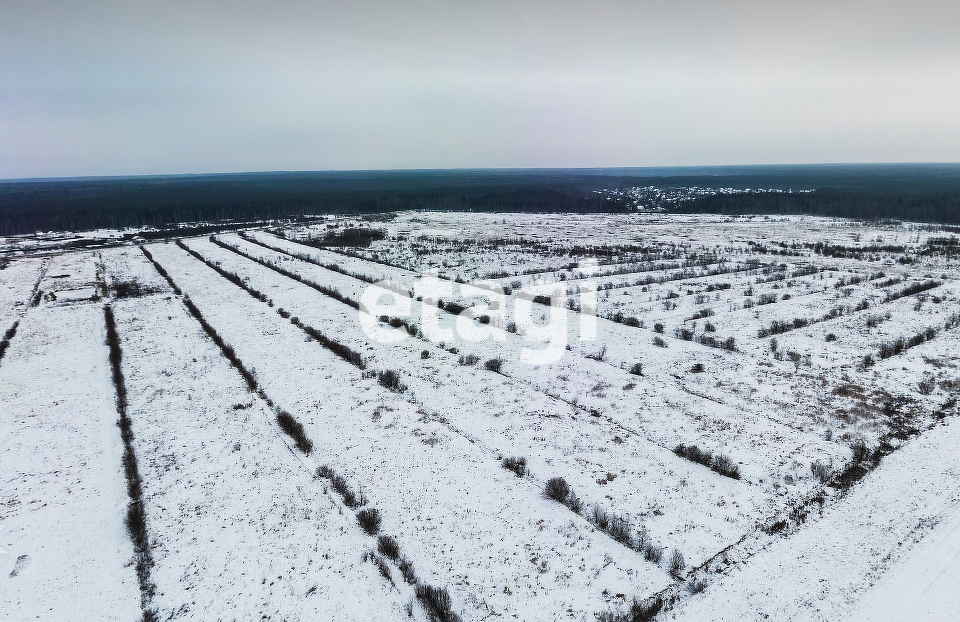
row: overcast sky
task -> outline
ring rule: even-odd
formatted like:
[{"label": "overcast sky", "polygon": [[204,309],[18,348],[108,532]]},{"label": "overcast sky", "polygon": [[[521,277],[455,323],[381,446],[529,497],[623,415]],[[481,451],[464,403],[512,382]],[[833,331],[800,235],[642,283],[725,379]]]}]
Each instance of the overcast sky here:
[{"label": "overcast sky", "polygon": [[0,178],[72,175],[180,173],[226,171],[476,167],[582,167],[817,162],[960,161],[960,10],[956,0],[872,1],[683,0],[562,2],[479,0],[394,1],[194,0],[0,0]]}]

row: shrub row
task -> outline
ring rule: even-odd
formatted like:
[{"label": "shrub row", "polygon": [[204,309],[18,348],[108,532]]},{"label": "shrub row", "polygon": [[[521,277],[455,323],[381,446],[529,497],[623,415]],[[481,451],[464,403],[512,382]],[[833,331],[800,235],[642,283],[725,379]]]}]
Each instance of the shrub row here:
[{"label": "shrub row", "polygon": [[169,275],[163,266],[156,261],[146,247],[141,245],[139,248],[147,259],[151,262],[157,271],[168,283],[176,295],[182,295],[182,292]]},{"label": "shrub row", "polygon": [[875,284],[875,288],[880,289],[892,286],[901,283],[904,279],[901,277],[891,277]]},{"label": "shrub row", "polygon": [[306,435],[305,431],[301,423],[287,411],[281,409],[276,416],[277,421],[282,430],[290,436],[295,441],[296,447],[306,454],[311,454],[313,447],[313,443]]},{"label": "shrub row", "polygon": [[132,429],[132,423],[128,415],[126,387],[121,365],[122,361],[122,349],[112,308],[107,304],[104,308],[105,326],[112,380],[115,390],[116,407],[119,417],[118,423],[124,448],[122,462],[129,498],[125,520],[125,525],[134,547],[135,567],[141,594],[141,604],[145,620],[155,620],[155,612],[149,607],[156,589],[151,576],[154,563],[149,544],[147,520],[143,504],[142,479],[133,445],[134,435]]},{"label": "shrub row", "polygon": [[866,317],[865,323],[868,328],[873,328],[886,321],[891,318],[891,312],[887,310],[884,314],[871,314]]},{"label": "shrub row", "polygon": [[663,601],[658,597],[652,597],[652,598],[641,601],[635,599],[628,610],[620,613],[609,612],[601,612],[597,613],[597,622],[651,622],[663,608]]},{"label": "shrub row", "polygon": [[[274,247],[254,238],[243,232],[238,232],[239,237],[248,242],[255,244],[272,251],[284,254],[328,270],[368,283],[375,283],[377,280],[364,274],[356,272],[349,271],[337,264],[322,262],[306,254]],[[399,293],[410,294],[405,289]]]},{"label": "shrub row", "polygon": [[908,285],[898,290],[885,293],[884,302],[887,302],[933,289],[940,286],[941,282],[934,280],[925,281]]},{"label": "shrub row", "polygon": [[403,329],[411,336],[418,338],[422,338],[423,336],[421,329],[415,324],[404,318],[396,317],[391,317],[387,315],[382,315],[378,318],[381,322],[389,325],[394,328]]},{"label": "shrub row", "polygon": [[810,276],[818,273],[820,269],[814,266],[806,266],[787,272],[785,264],[782,264],[779,271],[770,276],[759,278],[755,281],[759,284],[775,282],[806,276]]},{"label": "shrub row", "polygon": [[934,338],[937,331],[933,328],[928,328],[923,331],[916,334],[908,338],[900,337],[890,342],[882,343],[879,348],[878,354],[881,359],[885,359],[899,354],[909,348],[914,347]]},{"label": "shrub row", "polygon": [[769,326],[759,329],[758,334],[758,338],[765,338],[773,335],[782,334],[794,330],[806,327],[812,324],[823,322],[842,316],[849,311],[849,307],[840,306],[836,306],[820,318],[813,319],[803,318],[795,318],[791,321],[773,320]]},{"label": "shrub row", "polygon": [[[445,588],[438,588],[418,581],[412,563],[401,555],[399,543],[392,537],[384,534],[380,535],[381,517],[377,508],[365,507],[356,512],[356,518],[361,528],[369,535],[377,536],[377,551],[381,557],[371,553],[372,560],[384,577],[393,584],[392,576],[386,564],[385,558],[395,563],[405,582],[415,586],[415,596],[420,601],[430,620],[440,622],[459,622],[460,618],[453,610],[451,597]],[[331,467],[324,465],[317,470],[318,477],[330,480],[331,486],[341,497],[347,507],[354,508],[364,504],[363,500],[354,494],[344,479],[335,473]]]},{"label": "shrub row", "polygon": [[608,283],[603,285],[600,289],[606,290],[650,285],[655,284],[662,284],[673,281],[694,278],[706,278],[726,274],[751,271],[757,269],[757,264],[752,263],[739,267],[731,267],[719,266],[715,268],[697,270],[689,269],[698,266],[702,268],[715,262],[709,259],[692,263],[682,269],[667,276],[656,277],[650,276],[639,278],[633,281],[619,284]]},{"label": "shrub row", "polygon": [[[290,317],[291,323],[301,329],[322,346],[328,349],[347,362],[361,369],[366,369],[366,362],[360,354],[351,348],[329,337],[317,330],[301,322],[297,316]],[[228,271],[208,260],[188,247],[177,239],[177,244],[182,248],[233,283],[246,291],[252,296],[262,302],[268,302],[268,297],[246,283],[237,275]],[[236,250],[215,240],[213,241],[227,249]],[[289,317],[287,313],[282,310],[277,310],[281,315]]]},{"label": "shrub row", "polygon": [[1,362],[7,349],[8,349],[10,342],[16,334],[19,323],[19,320],[15,321],[11,327],[6,330],[0,343],[0,360]]},{"label": "shrub row", "polygon": [[240,360],[233,347],[226,343],[212,325],[210,325],[202,315],[199,309],[188,296],[184,296],[183,301],[186,307],[199,323],[205,332],[220,349],[222,353],[238,371],[244,379],[248,387],[252,391],[258,391],[258,383],[252,371],[247,369]]},{"label": "shrub row", "polygon": [[175,242],[179,247],[215,271],[229,281],[242,289],[256,299],[262,302],[268,302],[269,298],[263,293],[250,286],[237,275],[224,269],[215,263],[207,259],[199,253],[185,245],[181,240],[177,239]]},{"label": "shrub row", "polygon": [[461,355],[458,360],[459,365],[464,366],[470,366],[474,365],[479,362],[480,358],[478,355],[472,354],[467,354],[465,355]]},{"label": "shrub row", "polygon": [[695,320],[704,319],[716,315],[712,308],[705,308],[698,311],[691,316],[689,320]]},{"label": "shrub row", "polygon": [[366,369],[367,363],[360,353],[345,345],[325,335],[318,330],[303,323],[295,316],[290,318],[290,322],[302,330],[321,345],[335,354],[345,361],[353,365],[362,370]]},{"label": "shrub row", "polygon": [[231,363],[244,379],[249,389],[260,395],[275,412],[277,422],[281,429],[293,439],[297,447],[306,454],[312,453],[313,442],[308,438],[302,425],[288,412],[278,407],[267,397],[257,381],[255,374],[244,365],[237,355],[233,347],[226,343],[213,326],[208,323],[198,308],[188,297],[184,296],[183,301],[185,305],[211,339],[220,349],[222,353]]},{"label": "shrub row", "polygon": [[308,286],[323,294],[351,307],[355,309],[361,308],[359,302],[343,294],[335,288],[322,285],[306,279],[300,275],[279,266],[272,262],[259,258],[231,245],[225,243],[211,236],[210,241],[218,246],[235,253],[249,260],[253,261],[286,277]]},{"label": "shrub row", "polygon": [[340,495],[345,505],[351,508],[355,508],[365,504],[362,495],[355,494],[347,482],[346,479],[334,472],[331,467],[325,465],[320,467],[317,472],[318,477],[324,478],[330,480],[331,488]]},{"label": "shrub row", "polygon": [[[940,330],[949,330],[960,325],[960,313],[952,313],[940,329],[929,327],[908,338],[900,337],[892,341],[882,343],[879,348],[878,355],[880,359],[884,359],[901,354],[903,351],[929,341],[936,337]],[[865,369],[872,366],[876,362],[873,356],[868,354],[861,361],[860,366]]]},{"label": "shrub row", "polygon": [[238,371],[244,379],[249,389],[256,392],[274,409],[278,425],[294,440],[297,448],[307,454],[311,453],[313,446],[312,441],[307,437],[303,427],[291,414],[275,406],[272,400],[268,399],[257,381],[255,374],[244,365],[237,355],[233,347],[226,343],[216,330],[208,323],[194,303],[186,296],[182,299],[185,305],[211,339],[220,349],[222,353]]},{"label": "shrub row", "polygon": [[[677,327],[675,330],[675,336],[679,339],[687,341],[693,341],[706,346],[731,351],[736,351],[736,345],[735,338],[731,337],[724,338],[717,338],[712,335],[704,334],[695,335],[694,330],[683,327]],[[656,345],[656,336],[654,342]]]},{"label": "shrub row", "polygon": [[732,459],[725,455],[721,454],[714,455],[710,451],[701,449],[695,445],[686,445],[681,443],[676,446],[674,453],[679,456],[707,467],[716,472],[724,476],[734,479],[740,479],[739,467]]},{"label": "shrub row", "polygon": [[[651,540],[647,531],[641,526],[634,535],[626,518],[610,513],[596,504],[586,513],[583,503],[570,488],[567,482],[561,477],[554,477],[545,482],[544,493],[547,498],[564,505],[618,542],[642,554],[646,560],[659,565],[663,559],[664,547],[655,545]],[[678,550],[674,549],[668,570],[677,577],[682,572],[685,566],[682,555]]]},{"label": "shrub row", "polygon": [[639,328],[644,326],[643,320],[630,316],[626,316],[619,310],[612,314],[608,314],[605,319],[631,327]]},{"label": "shrub row", "polygon": [[733,352],[736,351],[735,339],[732,337],[728,337],[724,339],[713,337],[712,335],[700,334],[695,339],[696,342],[702,345]]}]

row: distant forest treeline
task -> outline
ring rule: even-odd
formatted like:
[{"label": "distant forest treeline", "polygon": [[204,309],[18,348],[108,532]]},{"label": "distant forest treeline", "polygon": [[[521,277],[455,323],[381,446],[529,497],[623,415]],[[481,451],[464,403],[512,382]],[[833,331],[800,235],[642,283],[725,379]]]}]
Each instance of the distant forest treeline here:
[{"label": "distant forest treeline", "polygon": [[595,191],[638,186],[677,187],[816,189],[812,194],[756,194],[704,196],[676,208],[684,212],[738,214],[808,214],[870,219],[883,218],[960,223],[960,165],[867,165],[716,167],[644,169],[472,170],[224,174],[215,175],[0,181],[0,235],[50,231],[153,226],[160,227],[187,222],[283,218],[326,213],[376,213],[403,210],[568,212],[577,213],[623,211],[627,206],[618,199],[601,199]]}]

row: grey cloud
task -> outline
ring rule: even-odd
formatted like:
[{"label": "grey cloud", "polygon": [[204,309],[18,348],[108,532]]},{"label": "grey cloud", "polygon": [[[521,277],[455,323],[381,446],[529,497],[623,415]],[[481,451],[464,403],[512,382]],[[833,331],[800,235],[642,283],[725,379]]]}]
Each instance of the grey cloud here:
[{"label": "grey cloud", "polygon": [[253,170],[499,166],[610,166],[828,161],[960,160],[960,120],[953,110],[960,93],[960,40],[952,31],[958,12],[951,2],[753,2],[504,2],[212,2],[0,1],[0,177]]}]

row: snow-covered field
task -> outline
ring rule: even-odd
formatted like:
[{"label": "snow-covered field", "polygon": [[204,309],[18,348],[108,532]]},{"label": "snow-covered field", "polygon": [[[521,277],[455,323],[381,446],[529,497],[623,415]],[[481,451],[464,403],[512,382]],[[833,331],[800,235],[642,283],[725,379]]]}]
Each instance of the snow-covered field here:
[{"label": "snow-covered field", "polygon": [[[0,420],[0,611],[10,620],[252,620],[642,620],[644,607],[674,620],[948,620],[955,607],[960,490],[956,393],[960,385],[960,253],[952,232],[910,223],[862,223],[832,219],[647,215],[521,215],[417,212],[376,220],[333,218],[321,225],[276,228],[86,251],[22,253],[0,272]],[[323,236],[358,227],[380,229],[384,235],[363,248],[326,245]]]}]

